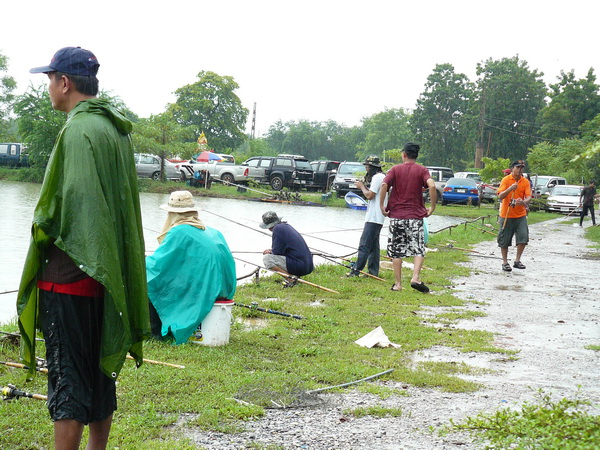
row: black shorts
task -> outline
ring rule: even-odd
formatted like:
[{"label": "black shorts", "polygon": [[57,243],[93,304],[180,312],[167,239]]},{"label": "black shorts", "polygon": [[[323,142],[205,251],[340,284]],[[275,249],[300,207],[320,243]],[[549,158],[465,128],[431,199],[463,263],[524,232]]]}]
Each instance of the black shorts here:
[{"label": "black shorts", "polygon": [[102,331],[103,309],[103,298],[83,297],[40,290],[40,310],[41,322],[46,344],[46,357],[48,365],[48,407],[52,420],[73,419],[85,424],[103,420],[111,416],[117,407],[115,381],[107,376],[101,371],[99,361]]}]

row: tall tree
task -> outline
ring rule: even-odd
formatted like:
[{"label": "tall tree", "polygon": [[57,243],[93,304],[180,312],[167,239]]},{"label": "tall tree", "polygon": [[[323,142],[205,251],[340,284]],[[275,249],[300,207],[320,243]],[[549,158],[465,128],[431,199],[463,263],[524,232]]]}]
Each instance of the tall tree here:
[{"label": "tall tree", "polygon": [[404,109],[385,109],[385,110],[363,119],[363,126],[365,134],[365,141],[359,145],[359,150],[356,154],[358,161],[363,160],[367,155],[374,154],[383,157],[386,151],[394,149],[403,148],[404,144],[414,140],[412,132],[409,125],[411,117]]},{"label": "tall tree", "polygon": [[11,111],[14,98],[13,92],[17,85],[13,77],[8,75],[8,58],[0,53],[0,141],[12,141],[12,133],[10,133],[11,125],[10,111]]},{"label": "tall tree", "polygon": [[472,87],[466,75],[456,72],[451,64],[437,64],[432,74],[428,76],[424,91],[417,100],[417,105],[411,120],[411,126],[419,143],[422,147],[422,155],[420,159],[424,164],[449,166],[458,169],[462,169],[473,161],[474,149],[467,150],[465,146],[466,139],[461,122],[464,116],[468,111],[468,102],[472,92]]},{"label": "tall tree", "polygon": [[474,147],[477,140],[483,143],[484,155],[493,158],[504,157],[512,160],[525,158],[527,149],[538,142],[536,118],[545,104],[546,86],[542,79],[543,73],[529,69],[527,62],[517,56],[498,60],[489,59],[483,63],[478,63],[476,72],[479,77],[476,83],[474,100],[471,105],[470,136],[469,145]]},{"label": "tall tree", "polygon": [[576,80],[574,70],[566,73],[561,71],[559,82],[550,86],[550,102],[540,113],[541,133],[544,138],[551,140],[557,140],[579,135],[579,127],[586,121],[593,119],[600,111],[600,87],[597,83],[593,68],[589,68],[586,78]]},{"label": "tall tree", "polygon": [[196,139],[204,132],[210,146],[222,152],[227,152],[238,147],[246,138],[244,130],[249,111],[243,107],[241,101],[234,91],[240,87],[231,76],[222,76],[210,71],[201,71],[198,75],[198,81],[192,84],[181,87],[175,91],[177,98],[176,102],[169,107],[169,111],[182,126],[192,127]]}]

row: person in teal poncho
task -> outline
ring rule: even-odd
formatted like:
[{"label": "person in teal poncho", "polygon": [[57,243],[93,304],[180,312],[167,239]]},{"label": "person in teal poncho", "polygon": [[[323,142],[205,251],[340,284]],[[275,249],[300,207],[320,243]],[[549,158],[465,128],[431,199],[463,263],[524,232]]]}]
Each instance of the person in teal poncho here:
[{"label": "person in teal poncho", "polygon": [[159,246],[155,252],[146,258],[146,263],[152,330],[152,335],[156,338],[161,339],[167,336],[172,336],[177,344],[185,343],[210,311],[217,299],[233,299],[236,288],[236,277],[235,264],[227,243],[219,231],[205,226],[198,216],[199,208],[195,207],[192,195],[189,191],[176,191],[171,194],[168,204],[160,206],[169,213],[158,239]]},{"label": "person in teal poncho", "polygon": [[79,448],[84,425],[89,424],[88,448],[106,448],[116,402],[115,381],[129,351],[140,365],[143,359],[142,341],[150,336],[141,216],[133,151],[130,135],[132,124],[108,102],[96,98],[98,87],[97,73],[99,64],[92,52],[78,47],[66,47],[57,52],[48,66],[31,69],[31,73],[46,73],[49,79],[49,92],[53,108],[67,113],[67,122],[59,134],[50,157],[33,220],[32,237],[21,280],[17,302],[18,322],[22,337],[22,358],[33,376],[36,365],[36,329],[41,328],[44,334],[48,367],[48,408],[54,421],[55,448]]}]

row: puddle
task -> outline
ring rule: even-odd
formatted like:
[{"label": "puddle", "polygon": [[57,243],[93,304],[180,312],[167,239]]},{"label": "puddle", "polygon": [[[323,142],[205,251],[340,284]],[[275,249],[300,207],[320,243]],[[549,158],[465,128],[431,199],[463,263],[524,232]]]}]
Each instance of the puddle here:
[{"label": "puddle", "polygon": [[249,317],[243,318],[236,318],[236,322],[242,324],[246,330],[254,330],[266,327],[268,322],[265,318]]}]

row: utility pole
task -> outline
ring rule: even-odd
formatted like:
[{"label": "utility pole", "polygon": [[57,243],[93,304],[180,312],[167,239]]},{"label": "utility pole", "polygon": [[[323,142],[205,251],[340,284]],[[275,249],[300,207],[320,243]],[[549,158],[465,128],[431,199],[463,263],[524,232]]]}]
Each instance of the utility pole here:
[{"label": "utility pole", "polygon": [[254,102],[253,108],[253,112],[251,130],[251,139],[253,140],[255,137],[255,131],[256,113],[256,102]]},{"label": "utility pole", "polygon": [[482,164],[481,160],[483,156],[483,140],[484,126],[485,104],[485,85],[482,94],[482,104],[480,109],[479,122],[479,137],[476,143],[475,156],[474,167],[478,169],[482,168]]}]

